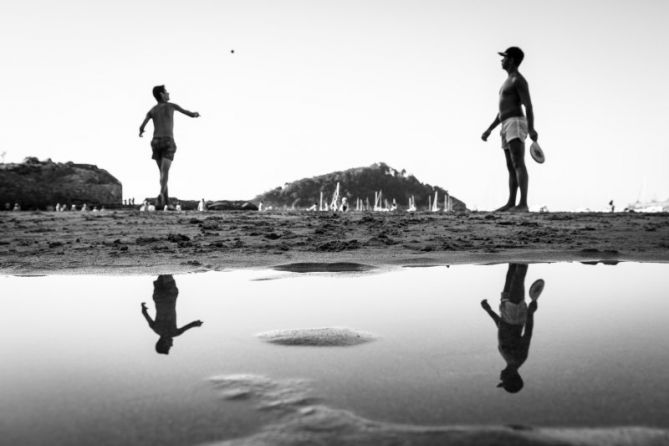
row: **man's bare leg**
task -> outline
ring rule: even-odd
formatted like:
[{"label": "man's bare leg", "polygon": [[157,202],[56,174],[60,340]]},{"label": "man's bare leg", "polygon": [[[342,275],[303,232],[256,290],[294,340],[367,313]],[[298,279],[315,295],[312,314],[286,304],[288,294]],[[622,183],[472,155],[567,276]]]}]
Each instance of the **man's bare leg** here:
[{"label": "man's bare leg", "polygon": [[161,208],[168,203],[168,186],[167,186],[169,175],[169,170],[171,166],[172,160],[165,158],[160,159],[156,161],[160,171],[160,193],[158,197],[157,203],[157,207]]},{"label": "man's bare leg", "polygon": [[507,203],[503,206],[495,210],[495,212],[500,212],[507,211],[515,206],[516,196],[517,191],[518,187],[517,177],[514,165],[509,150],[503,150],[506,160],[506,164],[509,176],[508,181],[509,195]]},{"label": "man's bare leg", "polygon": [[[162,159],[160,158],[155,160],[158,168],[159,170],[159,183],[161,186],[161,191],[162,189],[162,171],[161,167],[162,163]],[[162,192],[160,192],[158,196],[156,198],[156,209],[160,208],[163,200],[162,199]]]},{"label": "man's bare leg", "polygon": [[528,192],[528,174],[524,160],[525,150],[525,146],[523,141],[519,139],[515,139],[509,142],[509,150],[511,159],[515,173],[516,181],[520,190],[520,199],[517,205],[508,210],[512,212],[528,212],[527,196]]}]

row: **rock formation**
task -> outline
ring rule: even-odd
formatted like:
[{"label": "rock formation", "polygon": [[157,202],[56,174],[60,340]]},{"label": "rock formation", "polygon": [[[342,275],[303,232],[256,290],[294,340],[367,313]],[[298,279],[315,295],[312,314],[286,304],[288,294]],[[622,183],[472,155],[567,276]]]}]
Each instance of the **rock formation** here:
[{"label": "rock formation", "polygon": [[218,200],[220,201],[208,202],[206,204],[207,210],[229,210],[252,211],[258,211],[258,207],[254,204],[250,202],[246,201],[240,201]]},{"label": "rock formation", "polygon": [[122,185],[117,179],[105,170],[89,164],[76,164],[72,162],[62,163],[56,163],[48,159],[42,162],[33,157],[28,157],[21,163],[12,163],[0,164],[0,203],[19,203],[23,210],[38,209],[44,209],[57,203],[81,205],[86,202],[89,207],[97,206],[114,207],[122,205]]}]

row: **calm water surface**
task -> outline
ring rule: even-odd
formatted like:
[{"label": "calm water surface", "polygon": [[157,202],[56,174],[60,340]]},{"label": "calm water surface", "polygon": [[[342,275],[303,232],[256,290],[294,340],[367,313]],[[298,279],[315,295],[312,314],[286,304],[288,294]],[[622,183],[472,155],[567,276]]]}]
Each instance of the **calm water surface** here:
[{"label": "calm water surface", "polygon": [[[209,378],[243,373],[275,379],[307,378],[311,394],[327,407],[347,409],[364,418],[397,423],[428,425],[517,424],[539,426],[604,426],[637,425],[669,428],[669,264],[550,264],[435,267],[349,273],[294,273],[278,271],[243,271],[166,276],[101,276],[0,277],[0,431],[3,444],[191,444],[248,436],[277,417],[270,411],[258,411],[251,401],[224,400]],[[281,346],[264,342],[255,336],[268,330],[340,326],[375,334],[376,341],[348,347]],[[480,304],[486,298],[488,311]]]}]

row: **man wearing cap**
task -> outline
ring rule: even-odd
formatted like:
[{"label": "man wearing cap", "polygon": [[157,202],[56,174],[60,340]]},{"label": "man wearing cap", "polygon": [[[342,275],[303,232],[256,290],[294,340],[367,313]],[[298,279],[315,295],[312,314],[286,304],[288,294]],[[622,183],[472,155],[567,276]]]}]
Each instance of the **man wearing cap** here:
[{"label": "man wearing cap", "polygon": [[[507,203],[495,211],[528,212],[527,196],[528,186],[528,175],[524,160],[525,147],[524,142],[528,134],[533,141],[537,140],[538,136],[534,126],[534,115],[527,81],[517,69],[524,57],[523,51],[517,47],[510,47],[506,51],[497,53],[503,57],[501,62],[502,68],[509,74],[499,91],[499,112],[492,123],[480,136],[485,142],[494,128],[501,124],[501,140],[509,176],[509,195]],[[520,201],[516,204],[517,190],[520,189]],[[524,105],[526,116],[523,111]]]}]

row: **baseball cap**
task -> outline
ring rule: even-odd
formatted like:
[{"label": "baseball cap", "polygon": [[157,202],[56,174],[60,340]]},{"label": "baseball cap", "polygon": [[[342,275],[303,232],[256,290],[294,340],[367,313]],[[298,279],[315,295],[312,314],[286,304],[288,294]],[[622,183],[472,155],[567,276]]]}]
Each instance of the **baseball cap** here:
[{"label": "baseball cap", "polygon": [[520,48],[516,47],[509,47],[503,52],[498,52],[499,55],[509,57],[513,59],[516,63],[518,65],[521,63],[524,57],[524,53]]}]

